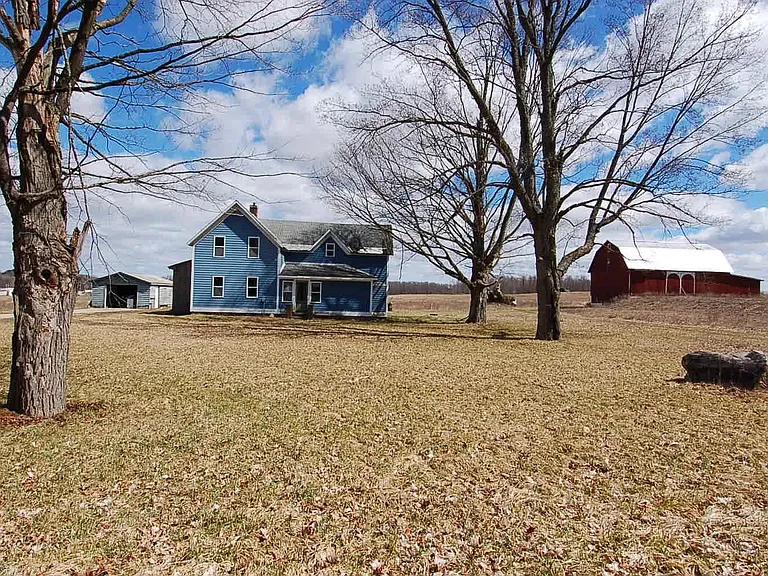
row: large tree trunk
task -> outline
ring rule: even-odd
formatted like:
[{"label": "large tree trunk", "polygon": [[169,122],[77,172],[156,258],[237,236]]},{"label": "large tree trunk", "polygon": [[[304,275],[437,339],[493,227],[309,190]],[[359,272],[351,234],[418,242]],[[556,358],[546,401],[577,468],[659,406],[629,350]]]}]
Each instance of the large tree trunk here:
[{"label": "large tree trunk", "polygon": [[470,304],[469,313],[466,322],[482,324],[486,323],[487,318],[486,314],[487,310],[488,292],[488,288],[483,285],[474,284],[474,285],[470,287]]},{"label": "large tree trunk", "polygon": [[541,340],[559,340],[561,336],[560,297],[561,282],[557,267],[557,258],[556,239],[554,231],[550,231],[547,226],[540,226],[538,230],[534,231],[534,247],[536,260],[538,313],[536,339]]},{"label": "large tree trunk", "polygon": [[14,229],[15,323],[12,344],[12,359],[8,406],[11,410],[35,417],[50,417],[64,410],[66,402],[66,376],[70,337],[70,324],[77,292],[79,239],[75,233],[71,246],[68,242],[66,226],[67,211],[61,173],[61,156],[58,133],[58,114],[51,104],[31,93],[21,98],[17,131],[21,177],[21,188],[9,204]]}]

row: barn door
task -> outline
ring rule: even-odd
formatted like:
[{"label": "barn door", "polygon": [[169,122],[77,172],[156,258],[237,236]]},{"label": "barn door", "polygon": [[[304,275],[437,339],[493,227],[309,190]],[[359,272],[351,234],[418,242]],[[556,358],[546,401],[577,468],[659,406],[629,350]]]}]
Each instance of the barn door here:
[{"label": "barn door", "polygon": [[675,273],[670,273],[667,277],[667,284],[666,293],[672,295],[676,295],[680,294],[681,285],[680,280],[680,276]]},{"label": "barn door", "polygon": [[695,294],[695,279],[693,275],[689,274],[684,274],[681,281],[682,289],[682,293],[689,295]]}]

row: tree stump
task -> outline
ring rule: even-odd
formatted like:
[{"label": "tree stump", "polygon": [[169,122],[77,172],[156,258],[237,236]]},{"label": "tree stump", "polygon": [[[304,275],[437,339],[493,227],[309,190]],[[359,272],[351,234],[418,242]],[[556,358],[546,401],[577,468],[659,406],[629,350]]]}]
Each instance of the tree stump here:
[{"label": "tree stump", "polygon": [[768,358],[764,352],[754,351],[744,354],[730,355],[704,351],[697,351],[685,355],[682,360],[682,365],[686,369],[688,380],[692,382],[706,382],[737,386],[749,389],[755,388],[765,375],[768,368]]},{"label": "tree stump", "polygon": [[501,289],[500,283],[497,283],[490,287],[487,294],[488,302],[493,303],[504,303],[504,295]]}]

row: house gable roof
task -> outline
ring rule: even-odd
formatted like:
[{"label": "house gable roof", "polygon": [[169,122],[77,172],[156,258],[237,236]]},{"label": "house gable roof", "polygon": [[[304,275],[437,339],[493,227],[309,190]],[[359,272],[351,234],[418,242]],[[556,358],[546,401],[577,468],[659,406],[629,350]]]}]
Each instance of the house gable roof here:
[{"label": "house gable roof", "polygon": [[189,240],[188,245],[193,246],[228,217],[232,215],[241,215],[245,217],[274,244],[279,247],[283,247],[279,239],[268,228],[247,209],[238,202],[233,202],[230,206],[210,222],[194,236]]},{"label": "house gable roof", "polygon": [[619,245],[608,242],[604,244],[618,250],[624,259],[626,266],[631,270],[653,270],[691,272],[717,272],[733,274],[733,269],[724,254],[718,249],[706,244],[683,241],[667,241],[663,242],[638,242],[634,244],[625,244]]},{"label": "house gable roof", "polygon": [[385,228],[368,225],[268,219],[257,218],[239,202],[233,202],[228,208],[210,222],[193,237],[189,240],[188,245],[193,246],[229,216],[233,214],[243,215],[272,242],[280,248],[290,251],[314,251],[329,237],[341,246],[346,254],[375,255],[393,254],[392,238]]},{"label": "house gable roof", "polygon": [[263,224],[271,230],[280,241],[286,250],[311,252],[315,250],[330,237],[348,254],[373,255],[393,254],[391,235],[381,228],[376,226],[356,224],[316,222],[285,220],[259,219]]}]

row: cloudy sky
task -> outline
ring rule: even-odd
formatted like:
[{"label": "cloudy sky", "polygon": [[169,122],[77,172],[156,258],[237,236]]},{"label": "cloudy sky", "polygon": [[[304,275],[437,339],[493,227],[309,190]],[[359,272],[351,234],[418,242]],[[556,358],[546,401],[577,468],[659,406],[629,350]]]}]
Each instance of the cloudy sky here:
[{"label": "cloudy sky", "polygon": [[[264,174],[301,173],[330,155],[337,140],[334,128],[324,121],[320,109],[329,101],[352,98],[356,92],[377,79],[398,75],[399,61],[385,54],[369,58],[367,42],[338,19],[323,19],[306,26],[301,31],[304,46],[296,73],[262,72],[242,75],[236,80],[239,90],[207,88],[189,95],[179,121],[195,128],[163,145],[165,155],[187,155],[190,150],[219,156],[271,150],[279,157],[260,166]],[[214,191],[218,201],[195,201],[192,206],[136,194],[112,195],[105,201],[94,196],[89,198],[89,211],[95,222],[96,241],[83,257],[83,271],[100,276],[108,269],[167,275],[168,265],[190,257],[189,239],[232,200],[258,203],[263,217],[331,221],[343,219],[321,200],[314,182],[301,176],[282,175],[251,180],[236,179],[238,190],[224,186]],[[719,224],[693,231],[692,237],[722,249],[727,254],[736,272],[768,279],[768,143],[759,144],[747,156],[739,159],[748,174],[744,197],[728,199],[707,199],[705,209]],[[446,281],[444,277],[417,258],[398,254],[391,263],[391,279]],[[12,268],[11,227],[7,210],[0,211],[0,269]],[[95,96],[77,98],[73,105],[84,114],[104,114],[104,104]],[[533,266],[530,256],[503,263],[502,272],[513,274],[531,274]],[[622,241],[630,237],[627,231],[618,227],[605,231],[600,240]],[[640,238],[656,239],[660,232],[655,226],[647,226],[639,233]],[[84,218],[82,209],[73,203],[70,214],[73,225]],[[589,257],[572,268],[575,274],[586,273]]]}]

